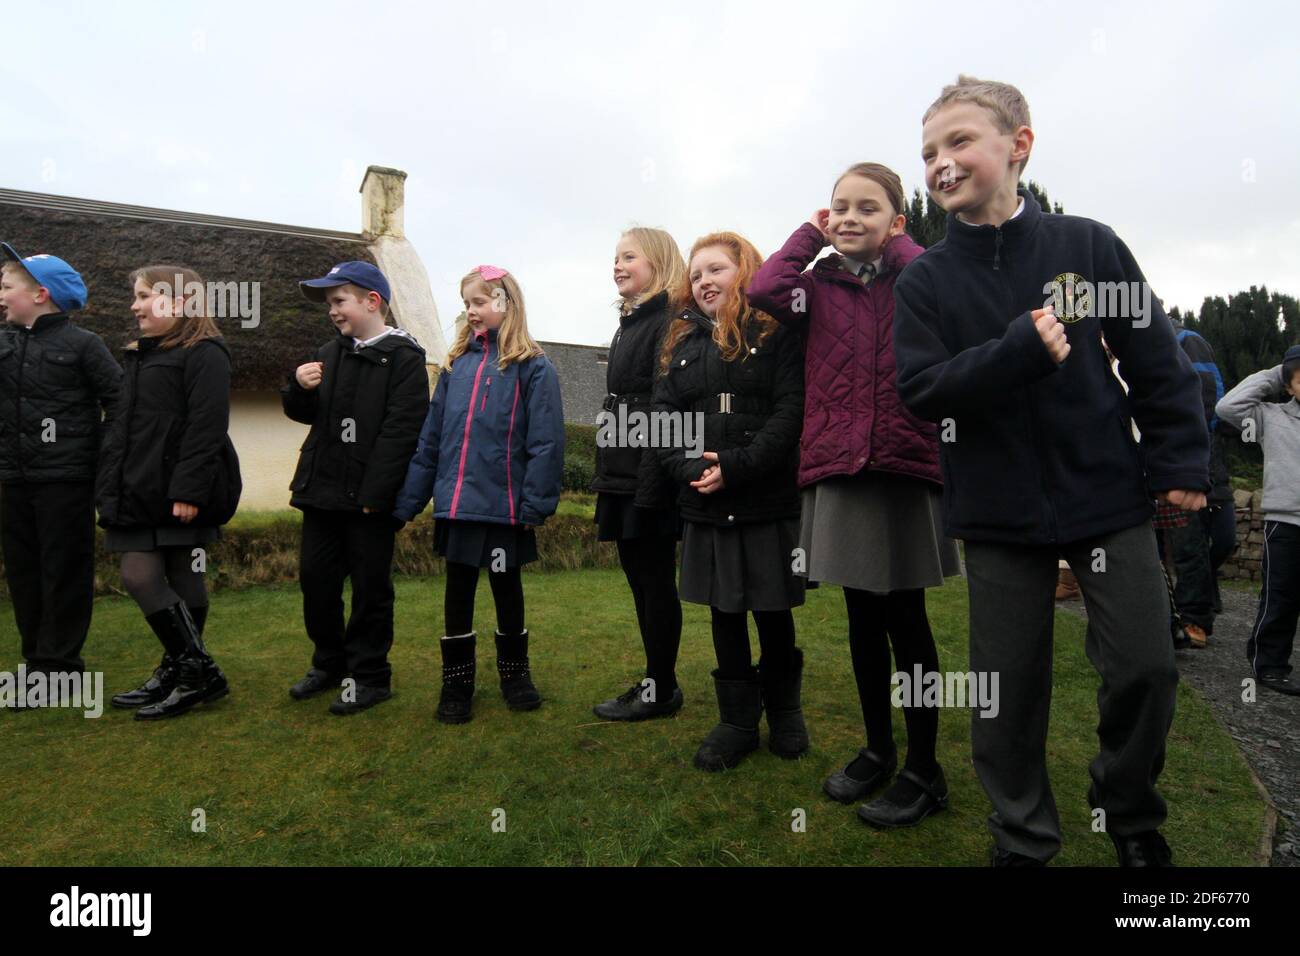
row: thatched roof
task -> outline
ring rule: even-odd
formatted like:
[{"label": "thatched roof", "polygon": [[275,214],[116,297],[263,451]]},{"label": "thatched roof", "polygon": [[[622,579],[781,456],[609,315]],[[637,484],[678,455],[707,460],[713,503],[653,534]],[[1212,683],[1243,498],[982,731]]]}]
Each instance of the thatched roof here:
[{"label": "thatched roof", "polygon": [[159,262],[177,262],[192,267],[208,282],[259,283],[260,323],[245,329],[236,317],[219,321],[234,359],[234,389],[277,389],[296,366],[334,333],[321,306],[311,304],[300,295],[297,280],[324,275],[333,264],[350,259],[376,261],[364,235],[0,189],[0,237],[24,255],[45,252],[64,258],[84,276],[90,300],[76,321],[101,335],[113,351],[138,335],[129,307],[132,294],[126,278],[136,267]]}]

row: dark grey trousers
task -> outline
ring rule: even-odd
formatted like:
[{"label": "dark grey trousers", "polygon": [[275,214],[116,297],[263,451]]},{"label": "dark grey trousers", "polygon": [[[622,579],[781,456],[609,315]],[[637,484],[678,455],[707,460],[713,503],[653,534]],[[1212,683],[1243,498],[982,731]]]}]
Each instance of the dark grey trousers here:
[{"label": "dark grey trousers", "polygon": [[988,823],[998,847],[1046,861],[1061,848],[1060,823],[1046,768],[1046,745],[1052,688],[1054,593],[1059,555],[1067,559],[1078,580],[1088,614],[1086,654],[1103,679],[1098,694],[1100,754],[1090,764],[1089,806],[1105,810],[1105,829],[1113,835],[1128,835],[1160,827],[1168,810],[1154,785],[1164,765],[1166,739],[1173,718],[1178,677],[1172,648],[1168,596],[1151,524],[1141,525],[1056,548],[969,541],[965,543],[970,609],[970,666],[975,672],[999,672],[999,712],[992,718],[981,717],[978,709],[972,711],[972,748],[975,770],[993,807]]}]

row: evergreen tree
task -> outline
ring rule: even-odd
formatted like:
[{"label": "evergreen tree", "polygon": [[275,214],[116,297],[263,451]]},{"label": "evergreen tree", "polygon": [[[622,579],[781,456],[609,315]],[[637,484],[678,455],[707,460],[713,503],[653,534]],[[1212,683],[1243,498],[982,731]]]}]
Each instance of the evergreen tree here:
[{"label": "evergreen tree", "polygon": [[[905,210],[907,233],[922,247],[927,248],[942,239],[946,232],[946,212],[928,195],[923,196],[921,189],[916,187]],[[1044,212],[1060,214],[1064,212],[1060,203],[1051,204],[1045,191],[1035,182],[1031,180],[1028,184],[1020,183],[1039,203]]]}]

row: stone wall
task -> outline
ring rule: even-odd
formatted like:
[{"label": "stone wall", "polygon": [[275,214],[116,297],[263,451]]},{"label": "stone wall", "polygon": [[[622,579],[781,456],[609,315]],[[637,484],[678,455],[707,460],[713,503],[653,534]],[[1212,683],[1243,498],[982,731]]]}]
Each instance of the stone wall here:
[{"label": "stone wall", "polygon": [[1219,570],[1219,576],[1224,579],[1246,580],[1257,583],[1260,579],[1264,534],[1264,521],[1261,503],[1262,491],[1236,490],[1234,496],[1236,523],[1237,551],[1226,560]]}]

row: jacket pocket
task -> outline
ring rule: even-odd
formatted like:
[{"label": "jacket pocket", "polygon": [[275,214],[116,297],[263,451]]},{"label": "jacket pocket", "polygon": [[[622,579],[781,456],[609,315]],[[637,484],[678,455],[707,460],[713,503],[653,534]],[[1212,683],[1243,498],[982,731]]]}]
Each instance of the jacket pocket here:
[{"label": "jacket pocket", "polygon": [[42,357],[41,377],[50,387],[63,388],[77,387],[81,382],[81,372],[76,352],[66,351],[45,350]]}]

